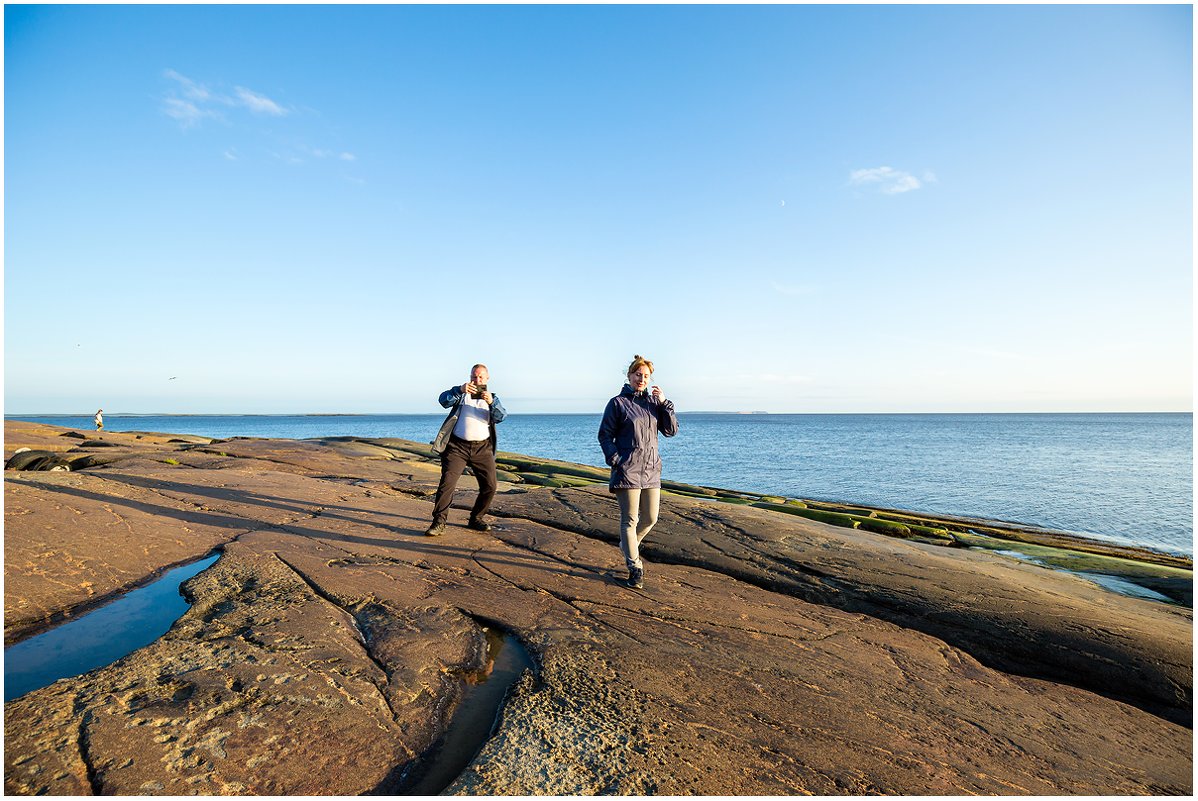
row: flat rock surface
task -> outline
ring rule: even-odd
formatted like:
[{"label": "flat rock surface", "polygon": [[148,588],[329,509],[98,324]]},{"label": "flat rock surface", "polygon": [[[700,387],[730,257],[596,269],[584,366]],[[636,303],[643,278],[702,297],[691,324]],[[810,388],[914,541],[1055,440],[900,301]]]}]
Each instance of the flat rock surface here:
[{"label": "flat rock surface", "polygon": [[[169,443],[170,435],[119,436],[105,464],[70,473],[5,472],[5,642],[18,639],[220,545],[222,558],[184,585],[192,607],[164,637],[108,666],[30,693],[5,705],[5,790],[15,794],[354,794],[403,791],[405,777],[432,753],[471,677],[487,669],[485,625],[513,632],[537,662],[512,688],[497,731],[448,791],[473,794],[1189,794],[1192,789],[1191,673],[1192,615],[1186,608],[1118,596],[1070,576],[985,554],[889,539],[757,509],[679,498],[663,500],[662,521],[648,539],[646,588],[632,591],[614,583],[624,572],[615,539],[615,501],[602,490],[507,486],[494,505],[496,529],[486,535],[463,528],[473,480],[464,477],[446,535],[425,538],[438,468],[415,443],[259,440]],[[53,427],[22,424],[4,449],[62,443],[68,455],[82,442]],[[1129,698],[1129,682],[1147,687]]]},{"label": "flat rock surface", "polygon": [[[759,586],[817,603],[877,617],[933,635],[963,649],[989,665],[1031,676],[1067,682],[1135,703],[1186,725],[1192,721],[1192,611],[1183,607],[1121,597],[1076,576],[989,553],[947,548],[827,525],[785,514],[716,502],[669,499],[643,551],[651,561],[702,566]],[[605,489],[558,489],[500,496],[493,505],[494,513],[529,519],[617,543],[618,512]]]}]

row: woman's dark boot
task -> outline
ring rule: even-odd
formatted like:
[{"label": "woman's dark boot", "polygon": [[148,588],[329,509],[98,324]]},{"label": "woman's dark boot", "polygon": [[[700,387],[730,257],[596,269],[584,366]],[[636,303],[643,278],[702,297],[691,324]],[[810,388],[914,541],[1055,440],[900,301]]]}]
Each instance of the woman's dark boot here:
[{"label": "woman's dark boot", "polygon": [[644,573],[643,568],[635,568],[630,568],[628,578],[622,582],[626,587],[639,589],[644,587],[643,578]]}]

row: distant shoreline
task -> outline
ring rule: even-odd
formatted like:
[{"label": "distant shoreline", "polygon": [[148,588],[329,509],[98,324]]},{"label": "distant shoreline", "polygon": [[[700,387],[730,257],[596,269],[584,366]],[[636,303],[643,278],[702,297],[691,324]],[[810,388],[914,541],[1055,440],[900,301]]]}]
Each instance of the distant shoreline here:
[{"label": "distant shoreline", "polygon": [[[680,416],[691,415],[800,417],[982,417],[1002,416],[1006,417],[1033,416],[1155,416],[1194,415],[1194,411],[1047,411],[1025,412],[785,412],[689,410],[676,412]],[[265,417],[270,418],[305,417],[427,417],[440,416],[444,412],[375,412],[353,413],[322,412],[270,413],[171,413],[105,412],[105,418],[144,418],[149,417],[190,418],[194,417],[225,418]],[[31,418],[93,418],[95,411],[74,413],[6,413],[3,419],[35,422]],[[590,412],[509,412],[508,417],[521,416],[601,416],[602,410]]]}]

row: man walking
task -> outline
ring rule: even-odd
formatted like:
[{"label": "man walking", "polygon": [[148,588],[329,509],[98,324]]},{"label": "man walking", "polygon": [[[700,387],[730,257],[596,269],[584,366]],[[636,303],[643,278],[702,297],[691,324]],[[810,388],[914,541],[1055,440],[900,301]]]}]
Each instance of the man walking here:
[{"label": "man walking", "polygon": [[443,408],[452,408],[432,444],[433,451],[441,455],[441,475],[436,495],[432,524],[425,534],[438,537],[443,533],[457,482],[465,467],[470,466],[478,482],[479,492],[468,522],[469,528],[485,532],[491,528],[483,519],[497,489],[495,458],[497,439],[495,426],[507,416],[499,398],[488,390],[489,373],[485,365],[477,364],[472,367],[469,381],[460,386],[449,388],[438,397]]}]

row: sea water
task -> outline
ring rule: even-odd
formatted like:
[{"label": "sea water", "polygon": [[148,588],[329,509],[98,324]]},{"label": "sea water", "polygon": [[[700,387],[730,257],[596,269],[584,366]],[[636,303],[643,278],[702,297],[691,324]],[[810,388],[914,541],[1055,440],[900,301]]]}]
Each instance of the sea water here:
[{"label": "sea water", "polygon": [[[967,414],[803,415],[680,413],[678,437],[661,439],[666,480],[779,495],[995,519],[1044,527],[1193,556],[1193,467],[1192,414]],[[224,438],[237,436],[303,438],[334,436],[394,437],[429,443],[438,429],[444,414],[378,415],[105,416],[106,430],[166,432]],[[601,415],[511,414],[499,427],[500,450],[601,466],[602,455],[596,439]],[[11,418],[91,430],[91,416],[15,416]]]}]

